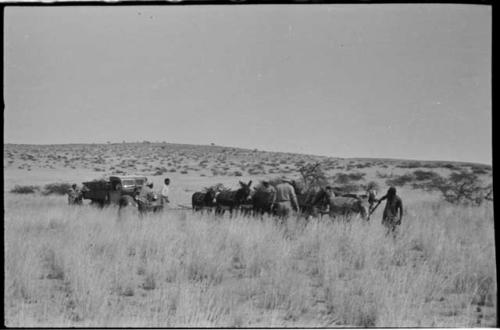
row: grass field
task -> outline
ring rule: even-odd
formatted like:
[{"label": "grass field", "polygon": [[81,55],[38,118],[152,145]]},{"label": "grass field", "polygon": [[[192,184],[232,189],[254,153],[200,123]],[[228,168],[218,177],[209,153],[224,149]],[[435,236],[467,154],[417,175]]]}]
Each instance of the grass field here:
[{"label": "grass field", "polygon": [[[491,327],[497,324],[496,306],[497,294],[493,206],[488,202],[478,207],[451,205],[441,200],[438,195],[405,187],[397,188],[405,203],[405,217],[397,237],[386,236],[381,223],[381,206],[368,223],[358,220],[333,222],[327,218],[308,221],[293,217],[285,224],[278,224],[271,218],[260,219],[240,217],[234,218],[195,214],[189,211],[169,210],[140,218],[132,211],[118,216],[117,208],[69,207],[64,196],[20,195],[8,193],[14,184],[43,184],[57,181],[78,182],[103,174],[84,167],[69,168],[53,163],[54,169],[39,167],[41,154],[56,159],[67,149],[58,146],[58,151],[37,153],[38,162],[17,157],[28,153],[6,149],[12,156],[4,154],[5,198],[4,234],[5,238],[5,321],[7,326],[179,327],[184,326],[277,327]],[[171,172],[152,178],[159,184],[165,175],[173,178],[172,200],[186,205],[193,191],[218,181],[233,187],[240,180],[258,179],[277,174],[266,169],[266,174],[255,175],[245,172],[239,177],[228,175],[196,175]],[[403,173],[409,169],[397,167],[398,162],[371,160],[372,166],[353,170],[366,172],[366,180],[378,178],[376,173]],[[279,157],[286,159],[289,155],[263,153],[247,166],[252,168],[261,162],[281,164]],[[338,160],[342,169],[331,168],[331,173],[348,170],[348,165],[365,164],[367,160]],[[224,162],[237,164],[242,160],[229,157]],[[31,161],[30,170],[20,164]],[[199,151],[194,152],[186,159],[194,159]],[[217,159],[217,154],[210,154],[206,158]],[[450,168],[435,168],[443,173]],[[298,157],[288,163],[301,162]]]}]

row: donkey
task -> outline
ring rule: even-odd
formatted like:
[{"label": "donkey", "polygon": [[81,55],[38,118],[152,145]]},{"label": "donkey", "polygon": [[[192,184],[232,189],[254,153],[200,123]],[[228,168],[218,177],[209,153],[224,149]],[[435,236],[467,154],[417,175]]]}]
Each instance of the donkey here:
[{"label": "donkey", "polygon": [[364,220],[369,221],[368,204],[368,195],[363,195],[346,194],[336,197],[330,198],[329,203],[329,214],[332,219],[334,219],[339,216],[342,216],[348,218],[355,214],[359,215]]},{"label": "donkey", "polygon": [[198,211],[202,211],[205,209],[211,210],[210,209],[215,206],[215,199],[217,192],[214,188],[210,188],[203,192],[195,192],[192,196],[192,208],[194,212]]},{"label": "donkey", "polygon": [[301,211],[301,215],[308,219],[312,217],[317,217],[325,213],[328,206],[331,198],[335,196],[333,192],[330,187],[318,188],[319,187],[313,188],[305,189],[297,184],[297,182],[293,182],[294,189],[295,189],[299,206]]},{"label": "donkey", "polygon": [[239,180],[240,187],[237,191],[231,190],[223,191],[218,194],[216,198],[216,214],[222,215],[227,208],[232,216],[233,210],[239,208],[240,205],[248,203],[251,192],[250,188],[252,181],[250,180],[247,185]]}]

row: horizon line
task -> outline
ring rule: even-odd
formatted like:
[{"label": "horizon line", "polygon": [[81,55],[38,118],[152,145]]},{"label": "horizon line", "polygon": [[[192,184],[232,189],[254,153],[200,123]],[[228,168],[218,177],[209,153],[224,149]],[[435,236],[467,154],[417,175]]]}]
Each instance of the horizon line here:
[{"label": "horizon line", "polygon": [[50,143],[11,143],[13,142],[4,143],[4,145],[24,145],[28,146],[32,145],[39,146],[53,146],[60,145],[58,146],[71,145],[100,145],[123,144],[143,144],[147,143],[152,144],[166,144],[181,145],[198,146],[217,147],[239,149],[262,152],[277,153],[302,155],[309,156],[342,159],[355,159],[378,160],[401,161],[439,162],[449,162],[467,164],[476,164],[493,166],[492,162],[490,163],[467,161],[436,159],[432,160],[426,159],[404,158],[384,157],[365,157],[361,156],[355,157],[349,157],[335,156],[320,154],[313,154],[297,152],[280,151],[260,149],[261,148],[241,147],[237,146],[221,145],[213,143],[207,144],[199,144],[175,142],[157,141],[151,141],[146,140],[142,141],[131,141],[113,142],[109,141],[103,142],[88,142]]}]

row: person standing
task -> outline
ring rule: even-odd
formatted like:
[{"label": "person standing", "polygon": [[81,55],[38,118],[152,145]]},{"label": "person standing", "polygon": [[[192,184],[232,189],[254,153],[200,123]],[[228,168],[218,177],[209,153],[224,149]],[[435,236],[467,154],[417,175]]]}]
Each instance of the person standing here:
[{"label": "person standing", "polygon": [[280,218],[285,219],[289,216],[293,209],[296,213],[299,210],[297,198],[294,187],[293,188],[292,182],[287,179],[283,179],[281,183],[276,186],[276,213]]},{"label": "person standing", "polygon": [[371,214],[374,209],[374,206],[378,201],[376,197],[377,191],[376,192],[376,187],[373,185],[369,185],[367,189],[367,191],[369,207],[368,213]]},{"label": "person standing", "polygon": [[165,205],[170,203],[169,198],[170,189],[169,184],[170,186],[170,180],[169,178],[165,178],[163,187],[161,193],[161,195],[162,203],[165,204]]},{"label": "person standing", "polygon": [[399,225],[401,225],[403,214],[403,205],[402,200],[396,193],[396,187],[390,187],[387,192],[387,194],[380,199],[379,203],[385,200],[387,201],[384,209],[382,223],[387,229],[387,233],[391,232],[395,232]]}]

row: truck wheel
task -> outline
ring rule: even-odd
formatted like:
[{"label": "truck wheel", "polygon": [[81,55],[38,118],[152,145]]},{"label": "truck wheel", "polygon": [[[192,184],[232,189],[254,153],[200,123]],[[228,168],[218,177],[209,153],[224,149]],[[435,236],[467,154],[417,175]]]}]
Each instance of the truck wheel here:
[{"label": "truck wheel", "polygon": [[122,208],[131,206],[133,207],[137,207],[137,203],[136,202],[131,196],[125,195],[126,196],[122,196],[119,201],[119,207]]}]

